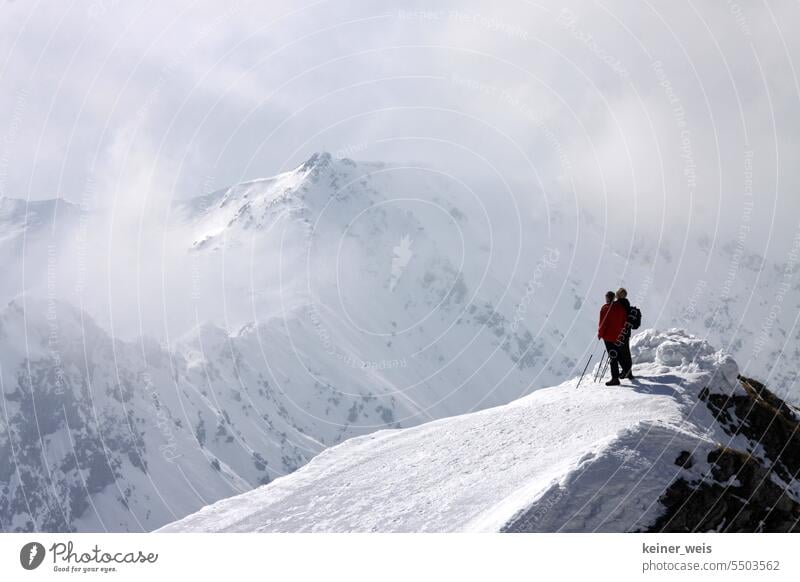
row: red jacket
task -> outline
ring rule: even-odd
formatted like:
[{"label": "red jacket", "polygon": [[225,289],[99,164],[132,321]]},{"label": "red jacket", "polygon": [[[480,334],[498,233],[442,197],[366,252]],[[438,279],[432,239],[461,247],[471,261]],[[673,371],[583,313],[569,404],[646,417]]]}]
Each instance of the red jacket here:
[{"label": "red jacket", "polygon": [[627,320],[627,312],[623,306],[615,302],[602,306],[600,313],[598,332],[599,337],[606,341],[615,342],[621,339]]}]

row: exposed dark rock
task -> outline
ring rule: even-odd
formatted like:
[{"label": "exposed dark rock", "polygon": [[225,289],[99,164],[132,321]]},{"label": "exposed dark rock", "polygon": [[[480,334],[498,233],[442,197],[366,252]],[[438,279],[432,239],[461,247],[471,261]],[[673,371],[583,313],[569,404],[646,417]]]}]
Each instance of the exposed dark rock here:
[{"label": "exposed dark rock", "polygon": [[771,472],[752,456],[732,449],[719,447],[709,453],[708,462],[712,464],[709,474],[697,484],[680,477],[670,486],[660,500],[668,510],[647,530],[653,532],[795,532],[800,531],[800,505],[785,493],[784,488],[771,479]]},{"label": "exposed dark rock", "polygon": [[675,464],[686,469],[690,469],[694,464],[694,460],[691,453],[688,451],[682,451],[676,460]]},{"label": "exposed dark rock", "polygon": [[[797,411],[755,380],[739,376],[740,382],[746,393],[730,395],[711,393],[706,389],[699,395],[730,436],[741,435],[760,447],[767,456],[761,459],[754,451],[743,451],[721,446],[714,448],[706,457],[711,468],[695,478],[679,477],[665,492],[660,499],[667,511],[647,530],[653,532],[696,532],[713,531],[736,532],[800,532],[800,505],[783,485],[800,473],[800,423]],[[690,470],[694,463],[688,451],[683,451],[676,461],[678,465]]]},{"label": "exposed dark rock", "polygon": [[795,409],[773,394],[762,384],[754,380],[740,376],[740,381],[748,395],[701,394],[701,398],[705,401],[708,407],[722,422],[724,428],[730,435],[741,434],[761,445],[770,461],[775,465],[771,468],[786,482],[800,473],[800,417]]}]

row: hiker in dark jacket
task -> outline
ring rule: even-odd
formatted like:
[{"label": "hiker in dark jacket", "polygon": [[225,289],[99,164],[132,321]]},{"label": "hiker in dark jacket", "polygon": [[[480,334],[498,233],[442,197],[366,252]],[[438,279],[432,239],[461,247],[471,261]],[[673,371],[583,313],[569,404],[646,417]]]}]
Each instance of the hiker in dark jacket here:
[{"label": "hiker in dark jacket", "polygon": [[608,354],[612,377],[606,386],[620,385],[620,366],[619,355],[624,344],[622,340],[627,320],[627,314],[623,306],[614,300],[616,295],[610,290],[606,295],[606,304],[601,307],[598,328],[598,338],[603,340]]},{"label": "hiker in dark jacket", "polygon": [[622,372],[620,377],[632,380],[635,379],[632,373],[632,358],[630,350],[630,338],[632,333],[631,320],[631,305],[627,297],[627,289],[620,287],[615,294],[616,302],[624,308],[626,315],[626,321],[620,341],[620,345],[618,348],[618,357]]}]

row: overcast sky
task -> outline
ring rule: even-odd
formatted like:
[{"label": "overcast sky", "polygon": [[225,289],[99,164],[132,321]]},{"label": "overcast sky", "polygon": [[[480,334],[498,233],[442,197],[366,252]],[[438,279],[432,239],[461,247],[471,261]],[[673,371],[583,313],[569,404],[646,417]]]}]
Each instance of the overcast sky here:
[{"label": "overcast sky", "polygon": [[797,1],[761,2],[536,2],[505,0],[490,2],[269,1],[259,2],[14,1],[0,4],[0,194],[20,198],[62,197],[102,207],[145,197],[160,201],[195,195],[293,167],[320,149],[359,159],[423,162],[464,177],[500,172],[531,209],[544,197],[563,197],[644,225],[651,220],[692,220],[710,233],[719,224],[735,233],[752,198],[755,205],[753,222],[763,234],[775,220],[781,229],[797,230],[800,93],[794,57],[800,56],[800,5]]}]

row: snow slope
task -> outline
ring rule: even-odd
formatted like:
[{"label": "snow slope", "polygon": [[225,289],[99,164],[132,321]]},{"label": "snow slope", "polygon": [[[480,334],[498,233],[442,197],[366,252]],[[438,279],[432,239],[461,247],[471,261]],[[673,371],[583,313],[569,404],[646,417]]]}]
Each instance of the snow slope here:
[{"label": "snow slope", "polygon": [[708,471],[708,466],[698,462],[691,470],[675,464],[683,450],[695,457],[704,457],[720,443],[749,452],[758,447],[742,435],[731,436],[699,398],[705,387],[714,394],[743,396],[736,363],[724,353],[677,329],[665,333],[645,332],[634,338],[637,382],[612,389],[588,380],[576,388],[577,379],[537,392],[505,406],[436,421],[410,429],[383,431],[351,440],[323,452],[301,470],[257,490],[213,504],[161,531],[268,532],[470,532],[493,531],[624,531],[647,528],[665,511],[658,499],[679,476]]}]

